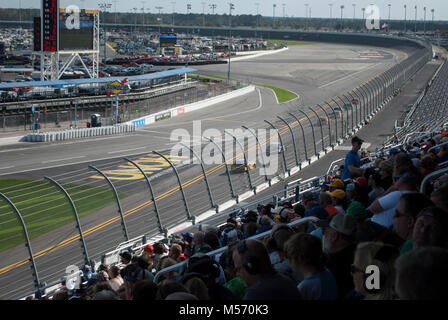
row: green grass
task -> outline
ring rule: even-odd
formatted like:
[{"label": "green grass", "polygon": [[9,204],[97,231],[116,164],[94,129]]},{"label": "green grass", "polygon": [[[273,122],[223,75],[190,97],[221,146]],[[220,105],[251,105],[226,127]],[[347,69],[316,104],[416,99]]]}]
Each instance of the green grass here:
[{"label": "green grass", "polygon": [[268,43],[271,43],[277,46],[280,46],[281,44],[285,44],[288,46],[308,45],[316,44],[315,43],[315,42],[300,41],[288,40],[267,40]]},{"label": "green grass", "polygon": [[[288,90],[265,84],[255,84],[255,85],[263,87],[272,89],[275,93],[280,104],[281,103],[287,102],[297,98],[296,94]],[[218,79],[227,80],[227,77],[214,75],[209,75],[198,73],[191,73],[192,78],[196,80],[196,75],[199,75],[199,79]],[[238,81],[237,79],[231,78],[229,79],[233,81]]]},{"label": "green grass", "polygon": [[255,85],[259,86],[272,89],[275,93],[280,104],[281,103],[287,102],[297,98],[297,95],[294,93],[285,89],[280,88],[264,84],[257,84]]},{"label": "green grass", "polygon": [[[75,220],[72,208],[68,200],[62,192],[54,185],[47,181],[40,181],[20,179],[0,179],[0,192],[4,193],[15,205],[21,214],[25,222],[30,239],[33,239],[42,235],[50,232],[68,223],[73,223]],[[67,183],[60,183],[66,189],[73,200],[76,208],[80,217],[90,214],[106,206],[115,202],[115,197],[111,189],[107,187],[92,187]],[[25,240],[20,222],[10,205],[2,199],[0,199],[0,252],[25,242]],[[120,199],[125,199],[127,195],[119,192]]]}]

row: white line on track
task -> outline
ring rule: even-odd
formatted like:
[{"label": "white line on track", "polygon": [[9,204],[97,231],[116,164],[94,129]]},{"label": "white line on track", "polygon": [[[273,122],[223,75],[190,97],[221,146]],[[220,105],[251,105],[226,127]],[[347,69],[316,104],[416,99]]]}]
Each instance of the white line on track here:
[{"label": "white line on track", "polygon": [[77,159],[85,158],[87,156],[77,156],[79,157],[75,157],[60,159],[51,160],[47,161],[43,161],[42,164],[51,163],[63,161]]},{"label": "white line on track", "polygon": [[319,86],[319,88],[323,88],[331,85],[337,82],[344,80],[348,78],[353,77],[358,74],[365,71],[373,68],[383,63],[376,63],[378,64],[373,64],[373,65],[362,69],[356,72],[330,82],[321,86]]},{"label": "white line on track", "polygon": [[0,170],[4,170],[12,168],[14,168],[14,166],[10,166],[8,167],[4,167],[0,168]]},{"label": "white line on track", "polygon": [[141,147],[137,148],[124,150],[121,150],[108,152],[108,154],[112,154],[124,152],[139,150],[141,149],[145,149],[147,147]]}]

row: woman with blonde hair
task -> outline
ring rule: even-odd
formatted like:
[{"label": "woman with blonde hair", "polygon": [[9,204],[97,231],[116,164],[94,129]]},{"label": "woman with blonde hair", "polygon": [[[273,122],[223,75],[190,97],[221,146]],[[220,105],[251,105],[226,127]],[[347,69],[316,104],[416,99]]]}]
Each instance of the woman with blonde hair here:
[{"label": "woman with blonde hair", "polygon": [[[396,259],[399,255],[399,252],[397,248],[391,245],[378,242],[364,242],[359,244],[358,244],[351,269],[355,290],[359,294],[364,297],[365,300],[393,300],[395,296],[393,287],[395,279],[395,273],[394,264]],[[376,266],[379,271],[379,277],[377,282],[378,288],[368,288],[368,284],[375,285],[374,273],[370,274],[370,275],[366,273],[368,266]]]}]

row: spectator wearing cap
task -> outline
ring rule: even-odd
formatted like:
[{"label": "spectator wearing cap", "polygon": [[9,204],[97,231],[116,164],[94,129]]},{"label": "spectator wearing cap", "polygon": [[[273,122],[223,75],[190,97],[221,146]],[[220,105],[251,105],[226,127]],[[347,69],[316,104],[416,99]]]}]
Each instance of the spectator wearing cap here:
[{"label": "spectator wearing cap", "polygon": [[[329,217],[328,213],[322,206],[318,205],[316,205],[310,210],[306,210],[305,213],[306,217],[315,217],[319,219],[326,219]],[[307,233],[310,233],[316,230],[314,223],[309,223],[308,230],[307,228]]]},{"label": "spectator wearing cap", "polygon": [[301,298],[296,282],[278,273],[272,266],[267,249],[263,243],[257,240],[249,240],[240,241],[233,253],[233,260],[237,275],[242,278],[247,287],[243,300],[281,300],[285,301],[294,300],[300,300]]},{"label": "spectator wearing cap", "polygon": [[429,207],[422,210],[417,217],[413,231],[413,235],[412,239],[413,245],[413,249],[416,248],[431,246],[448,249],[448,216],[442,209],[435,207]]},{"label": "spectator wearing cap", "polygon": [[346,198],[348,202],[350,202],[354,200],[356,193],[356,187],[354,183],[348,183],[346,187]]},{"label": "spectator wearing cap", "polygon": [[399,257],[395,262],[396,274],[395,288],[397,296],[401,300],[435,300],[446,301],[448,298],[448,278],[446,275],[446,267],[448,264],[448,250],[435,247],[426,247],[413,250]]},{"label": "spectator wearing cap", "polygon": [[422,150],[418,147],[412,147],[408,152],[409,157],[412,159],[420,159],[421,153],[422,155]]},{"label": "spectator wearing cap", "polygon": [[369,205],[379,197],[383,195],[385,191],[385,190],[381,185],[381,176],[379,172],[373,172],[370,176],[368,182],[369,180],[369,186],[371,187],[371,191],[368,193],[369,201]]},{"label": "spectator wearing cap", "polygon": [[119,254],[120,258],[121,258],[120,261],[123,265],[129,265],[131,263],[132,257],[131,253],[130,253],[126,251]]},{"label": "spectator wearing cap", "polygon": [[329,184],[328,183],[329,191],[331,192],[338,189],[340,190],[344,190],[345,186],[344,182],[340,179],[336,178]]},{"label": "spectator wearing cap", "polygon": [[[260,218],[259,225],[259,226],[256,232],[256,234],[259,234],[267,231],[271,229],[273,225],[271,223],[272,220],[267,216],[263,216]],[[275,223],[274,224],[275,226]]]},{"label": "spectator wearing cap", "polygon": [[236,300],[231,291],[217,281],[221,273],[221,269],[218,263],[212,258],[202,253],[199,253],[194,255],[188,260],[185,272],[180,282],[184,282],[185,278],[192,274],[197,277],[198,273],[204,282],[208,289],[209,296],[211,301],[232,300]]},{"label": "spectator wearing cap", "polygon": [[366,209],[362,203],[358,201],[352,201],[348,207],[346,211],[346,214],[350,215],[355,219],[358,224],[362,223],[367,217]]},{"label": "spectator wearing cap", "polygon": [[[438,163],[442,163],[448,161],[448,145],[443,145],[440,147],[440,151],[437,155],[437,157],[436,159]],[[443,142],[448,142],[446,141],[445,141]]]},{"label": "spectator wearing cap", "polygon": [[[377,242],[365,242],[359,244],[357,247],[353,263],[351,267],[351,273],[353,278],[354,288],[359,295],[363,296],[365,300],[392,300],[394,297],[394,293],[393,289],[395,280],[395,274],[394,265],[395,261],[398,256],[398,252],[397,248],[391,245]],[[379,289],[370,290],[365,287],[366,276],[365,278],[367,266],[374,265],[378,267],[380,273],[379,277],[380,285]]]},{"label": "spectator wearing cap", "polygon": [[361,202],[364,206],[368,206],[370,204],[368,194],[368,182],[366,178],[364,177],[359,177],[354,180],[355,188],[355,193],[353,197],[352,198],[353,201],[357,201]]},{"label": "spectator wearing cap", "polygon": [[344,167],[344,171],[342,176],[342,180],[344,181],[351,178],[353,176],[362,176],[363,171],[360,167],[360,157],[358,153],[364,141],[356,136],[351,139],[352,149],[347,154],[345,160]]},{"label": "spectator wearing cap", "polygon": [[339,212],[338,209],[333,206],[333,203],[332,198],[330,194],[326,192],[321,192],[319,195],[319,205],[323,207],[327,212],[329,216],[333,216],[335,214]]},{"label": "spectator wearing cap", "polygon": [[294,271],[289,264],[284,247],[289,238],[295,234],[292,228],[286,225],[276,225],[272,230],[270,235],[265,238],[264,242],[268,250],[271,263],[274,269],[281,274],[297,282],[303,280],[303,276],[294,272]]},{"label": "spectator wearing cap", "polygon": [[388,158],[390,162],[394,163],[395,161],[395,159],[398,153],[399,155],[400,151],[396,148],[391,148],[389,151],[389,158]]},{"label": "spectator wearing cap", "polygon": [[395,184],[397,190],[389,193],[377,199],[372,203],[368,209],[373,215],[371,220],[390,229],[393,225],[393,218],[395,211],[395,209],[399,202],[402,195],[407,193],[416,192],[417,190],[417,178],[414,174],[410,173],[405,173]]},{"label": "spectator wearing cap", "polygon": [[285,244],[285,250],[290,262],[304,277],[297,287],[301,294],[303,300],[336,300],[338,296],[337,284],[332,272],[325,268],[324,263],[325,259],[322,250],[322,244],[319,238],[309,234],[303,233],[299,233],[293,235]]},{"label": "spectator wearing cap", "polygon": [[88,281],[92,279],[93,277],[93,273],[91,271],[91,267],[87,265],[84,265],[81,270],[83,274],[82,276],[84,280],[84,281]]},{"label": "spectator wearing cap", "polygon": [[120,273],[124,281],[123,286],[124,290],[118,292],[121,299],[128,300],[132,300],[132,291],[137,281],[144,280],[151,280],[155,277],[147,270],[142,268],[136,263],[132,263],[123,268]]},{"label": "spectator wearing cap", "polygon": [[422,177],[420,170],[416,167],[414,165],[412,161],[408,155],[403,153],[401,153],[397,156],[393,171],[393,175],[395,183],[386,190],[385,194],[398,190],[397,182],[401,176],[405,173],[411,173],[417,178],[416,184],[420,184]]},{"label": "spectator wearing cap", "polygon": [[353,288],[353,281],[350,274],[350,267],[353,262],[354,255],[356,247],[355,239],[356,223],[355,219],[350,215],[339,213],[329,219],[317,221],[317,225],[323,229],[323,250],[328,256],[327,268],[329,269],[336,279],[338,291],[338,299],[341,299],[347,295]]},{"label": "spectator wearing cap", "polygon": [[411,250],[413,245],[412,240],[414,226],[418,215],[423,209],[434,205],[425,195],[418,193],[408,193],[402,195],[398,204],[396,207],[393,218],[394,222],[393,229],[395,233],[403,242],[400,248],[400,253],[401,255]]},{"label": "spectator wearing cap", "polygon": [[345,191],[338,189],[337,189],[332,192],[329,193],[332,199],[332,203],[334,207],[338,210],[339,213],[345,213],[345,209],[347,208],[347,201],[345,195]]},{"label": "spectator wearing cap", "polygon": [[201,231],[197,231],[199,232],[194,233],[193,242],[193,246],[192,253],[193,255],[200,252],[207,252],[211,251],[211,247],[207,244],[205,242],[205,232]]},{"label": "spectator wearing cap", "polygon": [[448,214],[448,184],[445,184],[431,193],[431,200],[435,205],[436,206],[443,210]]}]

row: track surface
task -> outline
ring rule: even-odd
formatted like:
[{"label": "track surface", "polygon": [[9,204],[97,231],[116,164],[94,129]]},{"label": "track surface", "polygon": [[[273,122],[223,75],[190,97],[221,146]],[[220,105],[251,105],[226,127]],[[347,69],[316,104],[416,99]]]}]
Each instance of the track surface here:
[{"label": "track surface", "polygon": [[[320,103],[355,87],[406,57],[403,52],[364,47],[328,44],[315,44],[306,46],[291,47],[286,51],[277,54],[231,63],[232,77],[251,82],[267,84],[290,90],[298,94],[300,98],[289,103],[279,105],[271,90],[258,87],[253,93],[201,110],[148,126],[131,135],[94,139],[77,142],[33,145],[23,144],[11,148],[0,150],[0,178],[20,178],[41,180],[45,176],[49,176],[60,182],[106,186],[105,182],[86,167],[90,164],[106,171],[118,190],[130,196],[121,202],[130,238],[145,234],[154,235],[157,231],[157,224],[146,183],[133,167],[122,158],[126,156],[144,166],[146,174],[151,177],[163,226],[170,228],[183,221],[187,215],[181,195],[177,190],[177,181],[167,163],[150,154],[152,150],[162,150],[164,155],[169,155],[169,149],[176,143],[170,140],[171,131],[181,128],[187,130],[197,144],[200,135],[207,135],[206,129],[216,129],[222,134],[225,129],[240,128],[243,124],[250,128],[266,128],[265,119],[274,122],[276,116],[292,112],[301,120],[301,114],[294,111],[299,108],[311,115],[307,106]],[[73,222],[48,234],[32,240],[33,252],[40,254],[36,259],[38,272],[42,282],[51,282],[63,276],[65,267],[71,264],[83,265],[82,253]],[[90,257],[95,260],[124,240],[116,207],[112,205],[81,219],[81,223]],[[0,299],[9,299],[33,290],[25,246],[20,246],[0,253]],[[210,209],[211,205],[199,165],[179,165],[189,159],[171,158],[178,166],[191,215],[198,215]],[[223,165],[212,164],[206,166],[215,204],[221,204],[230,199],[230,190]],[[249,182],[246,174],[231,174],[235,193],[240,194],[248,190]],[[197,67],[200,73],[227,76],[227,65]],[[360,52],[370,49],[379,52],[384,58],[360,59]],[[259,185],[266,179],[257,169],[252,174],[252,185]],[[288,147],[285,156],[289,168],[296,162],[292,147]],[[312,138],[310,124],[304,123],[308,149],[311,154]],[[299,146],[299,159],[304,159],[302,138],[295,128],[296,142]],[[284,145],[292,145],[290,134],[283,134]],[[193,130],[193,121],[200,120],[201,131]],[[324,144],[328,145],[328,131],[324,131]],[[57,192],[54,188],[48,185],[48,192]],[[320,139],[319,130],[315,130],[316,139]],[[286,126],[278,127],[284,131]]]}]

